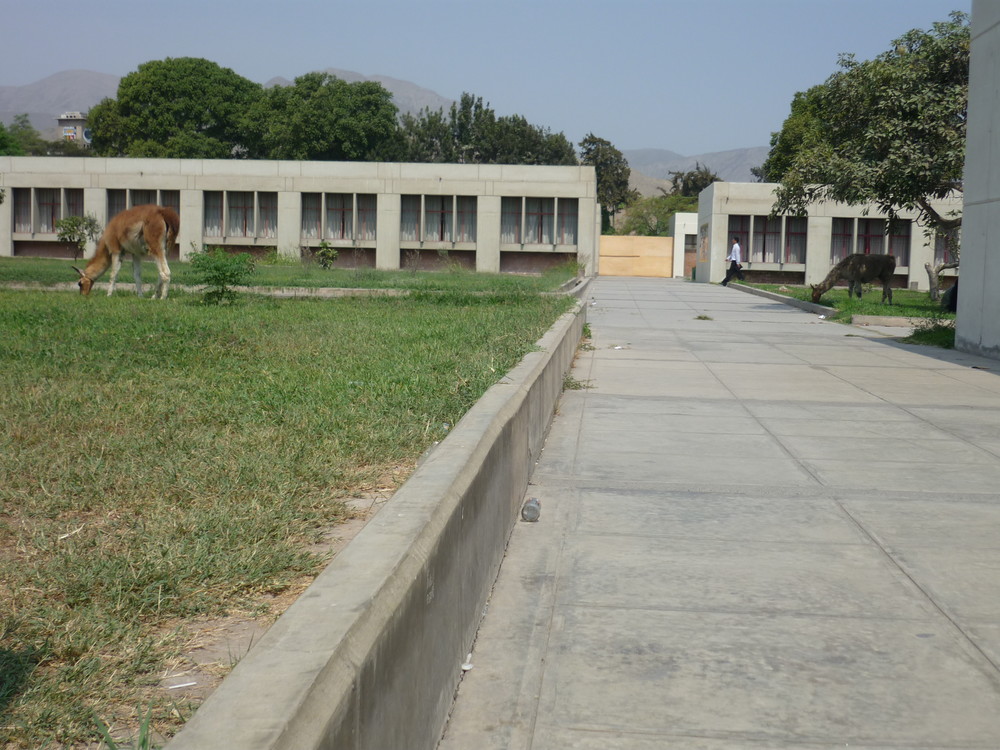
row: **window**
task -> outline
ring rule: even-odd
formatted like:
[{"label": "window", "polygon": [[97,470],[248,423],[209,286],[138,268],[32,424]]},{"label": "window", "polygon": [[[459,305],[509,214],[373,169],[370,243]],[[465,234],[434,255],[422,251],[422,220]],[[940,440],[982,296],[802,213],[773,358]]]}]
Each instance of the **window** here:
[{"label": "window", "polygon": [[785,231],[786,235],[785,248],[785,263],[805,263],[807,243],[807,217],[787,217],[785,221]]},{"label": "window", "polygon": [[357,239],[372,241],[376,239],[377,208],[377,196],[374,194],[360,194],[356,196],[358,220],[357,221]]},{"label": "window", "polygon": [[111,189],[107,191],[107,215],[109,219],[126,210],[126,191],[119,189]]},{"label": "window", "polygon": [[14,231],[18,233],[31,233],[33,230],[32,222],[31,197],[31,188],[13,188],[13,211]]},{"label": "window", "polygon": [[935,254],[934,261],[935,265],[956,262],[955,251],[959,248],[960,232],[958,228],[949,230],[945,233],[937,232],[935,239]]},{"label": "window", "polygon": [[353,238],[353,194],[326,194],[326,237],[330,239],[348,240]]},{"label": "window", "polygon": [[522,209],[522,202],[521,198],[509,197],[503,197],[501,204],[501,242],[505,244],[521,244]]},{"label": "window", "polygon": [[421,197],[417,195],[404,195],[401,199],[401,240],[406,241],[415,242],[421,240]]},{"label": "window", "polygon": [[251,237],[255,235],[253,193],[241,191],[226,192],[226,204],[228,215],[226,235],[230,237]]},{"label": "window", "polygon": [[755,216],[753,224],[753,239],[750,250],[746,260],[770,263],[777,263],[781,261],[781,217]]},{"label": "window", "polygon": [[258,205],[257,222],[257,236],[262,238],[271,239],[276,237],[277,213],[277,194],[273,192],[261,192],[257,194]]},{"label": "window", "polygon": [[66,216],[82,217],[84,213],[84,198],[82,189],[66,189],[64,192],[66,204]]},{"label": "window", "polygon": [[858,219],[857,252],[867,254],[885,254],[885,232],[886,222],[881,219]]},{"label": "window", "polygon": [[556,244],[564,245],[577,245],[578,213],[578,199],[558,199],[557,214]]},{"label": "window", "polygon": [[223,193],[220,191],[204,191],[204,235],[208,237],[222,237],[223,203]]},{"label": "window", "polygon": [[750,235],[750,217],[746,215],[730,215],[729,220],[728,234],[725,245],[727,253],[733,236],[738,238],[742,248],[746,248],[748,239]]},{"label": "window", "polygon": [[157,190],[131,190],[130,193],[132,206],[136,206],[152,204],[157,204]]},{"label": "window", "polygon": [[425,196],[424,200],[425,210],[425,240],[435,242],[447,242],[452,240],[452,205],[453,201],[451,196]]},{"label": "window", "polygon": [[319,239],[321,230],[321,195],[318,193],[304,193],[301,198],[302,202],[301,215],[301,237],[304,239]]},{"label": "window", "polygon": [[554,244],[554,198],[525,198],[525,244]]},{"label": "window", "polygon": [[897,261],[897,266],[909,266],[909,256],[911,236],[911,221],[898,219],[889,222],[889,230],[888,253],[895,256]]},{"label": "window", "polygon": [[179,213],[180,209],[179,190],[164,190],[160,192],[159,204],[165,207],[171,208]]},{"label": "window", "polygon": [[36,189],[38,232],[56,233],[56,223],[61,217],[61,197],[59,189]]},{"label": "window", "polygon": [[475,243],[477,238],[477,199],[473,196],[459,196],[456,201],[457,207],[455,242]]},{"label": "window", "polygon": [[834,218],[832,222],[832,228],[830,258],[831,263],[835,264],[845,259],[848,255],[852,253],[853,243],[853,219],[849,218]]}]

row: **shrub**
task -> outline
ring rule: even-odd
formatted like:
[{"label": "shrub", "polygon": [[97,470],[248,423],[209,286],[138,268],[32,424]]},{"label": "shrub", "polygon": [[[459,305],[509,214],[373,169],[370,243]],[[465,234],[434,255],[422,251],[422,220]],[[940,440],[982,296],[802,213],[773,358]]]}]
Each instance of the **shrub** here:
[{"label": "shrub", "polygon": [[314,256],[322,268],[327,269],[332,268],[334,263],[339,255],[339,251],[333,247],[324,239],[320,244],[319,248],[314,251]]},{"label": "shrub", "polygon": [[254,260],[248,253],[230,254],[220,248],[195,254],[190,260],[192,269],[198,282],[207,286],[203,299],[204,304],[219,304],[223,302],[233,302],[238,295],[230,287],[246,284],[255,272]]}]

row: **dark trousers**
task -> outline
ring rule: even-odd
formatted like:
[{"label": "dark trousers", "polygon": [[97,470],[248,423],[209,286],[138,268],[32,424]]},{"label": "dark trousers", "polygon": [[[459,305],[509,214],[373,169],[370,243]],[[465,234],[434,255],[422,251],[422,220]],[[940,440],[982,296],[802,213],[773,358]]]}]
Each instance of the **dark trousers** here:
[{"label": "dark trousers", "polygon": [[732,278],[735,277],[742,281],[744,280],[744,275],[739,264],[734,261],[732,261],[724,279],[721,285],[727,285]]}]

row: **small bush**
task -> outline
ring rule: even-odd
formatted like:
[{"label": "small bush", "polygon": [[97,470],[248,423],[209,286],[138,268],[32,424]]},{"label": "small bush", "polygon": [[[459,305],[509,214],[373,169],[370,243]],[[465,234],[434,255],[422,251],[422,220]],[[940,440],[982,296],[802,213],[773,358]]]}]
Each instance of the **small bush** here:
[{"label": "small bush", "polygon": [[339,251],[325,240],[320,243],[319,248],[314,251],[314,256],[316,260],[322,268],[327,270],[332,268],[339,255]]},{"label": "small bush", "polygon": [[237,293],[230,287],[247,284],[255,271],[254,259],[248,253],[230,254],[218,247],[213,250],[196,254],[190,260],[192,269],[198,282],[207,286],[203,299],[204,304],[217,304],[236,301]]}]

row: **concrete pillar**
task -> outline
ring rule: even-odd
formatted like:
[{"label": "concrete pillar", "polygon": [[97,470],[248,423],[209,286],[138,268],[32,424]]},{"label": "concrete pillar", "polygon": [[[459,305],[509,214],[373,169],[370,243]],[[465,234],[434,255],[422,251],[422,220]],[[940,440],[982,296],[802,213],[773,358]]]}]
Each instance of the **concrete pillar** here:
[{"label": "concrete pillar", "polygon": [[831,267],[830,260],[830,251],[832,239],[832,218],[825,216],[807,218],[807,240],[805,278],[805,284],[818,284],[826,277]]},{"label": "concrete pillar", "polygon": [[297,191],[278,192],[277,198],[278,202],[277,233],[277,252],[279,256],[295,258],[301,257],[301,193]]},{"label": "concrete pillar", "polygon": [[397,193],[380,193],[377,197],[376,268],[382,270],[399,270],[400,264],[401,195]]},{"label": "concrete pillar", "polygon": [[500,196],[489,195],[477,197],[476,268],[477,272],[491,272],[498,273],[500,269],[501,206],[502,200]]},{"label": "concrete pillar", "polygon": [[181,222],[178,237],[180,260],[186,260],[193,252],[202,252],[203,247],[204,203],[202,190],[180,190],[179,201]]}]

